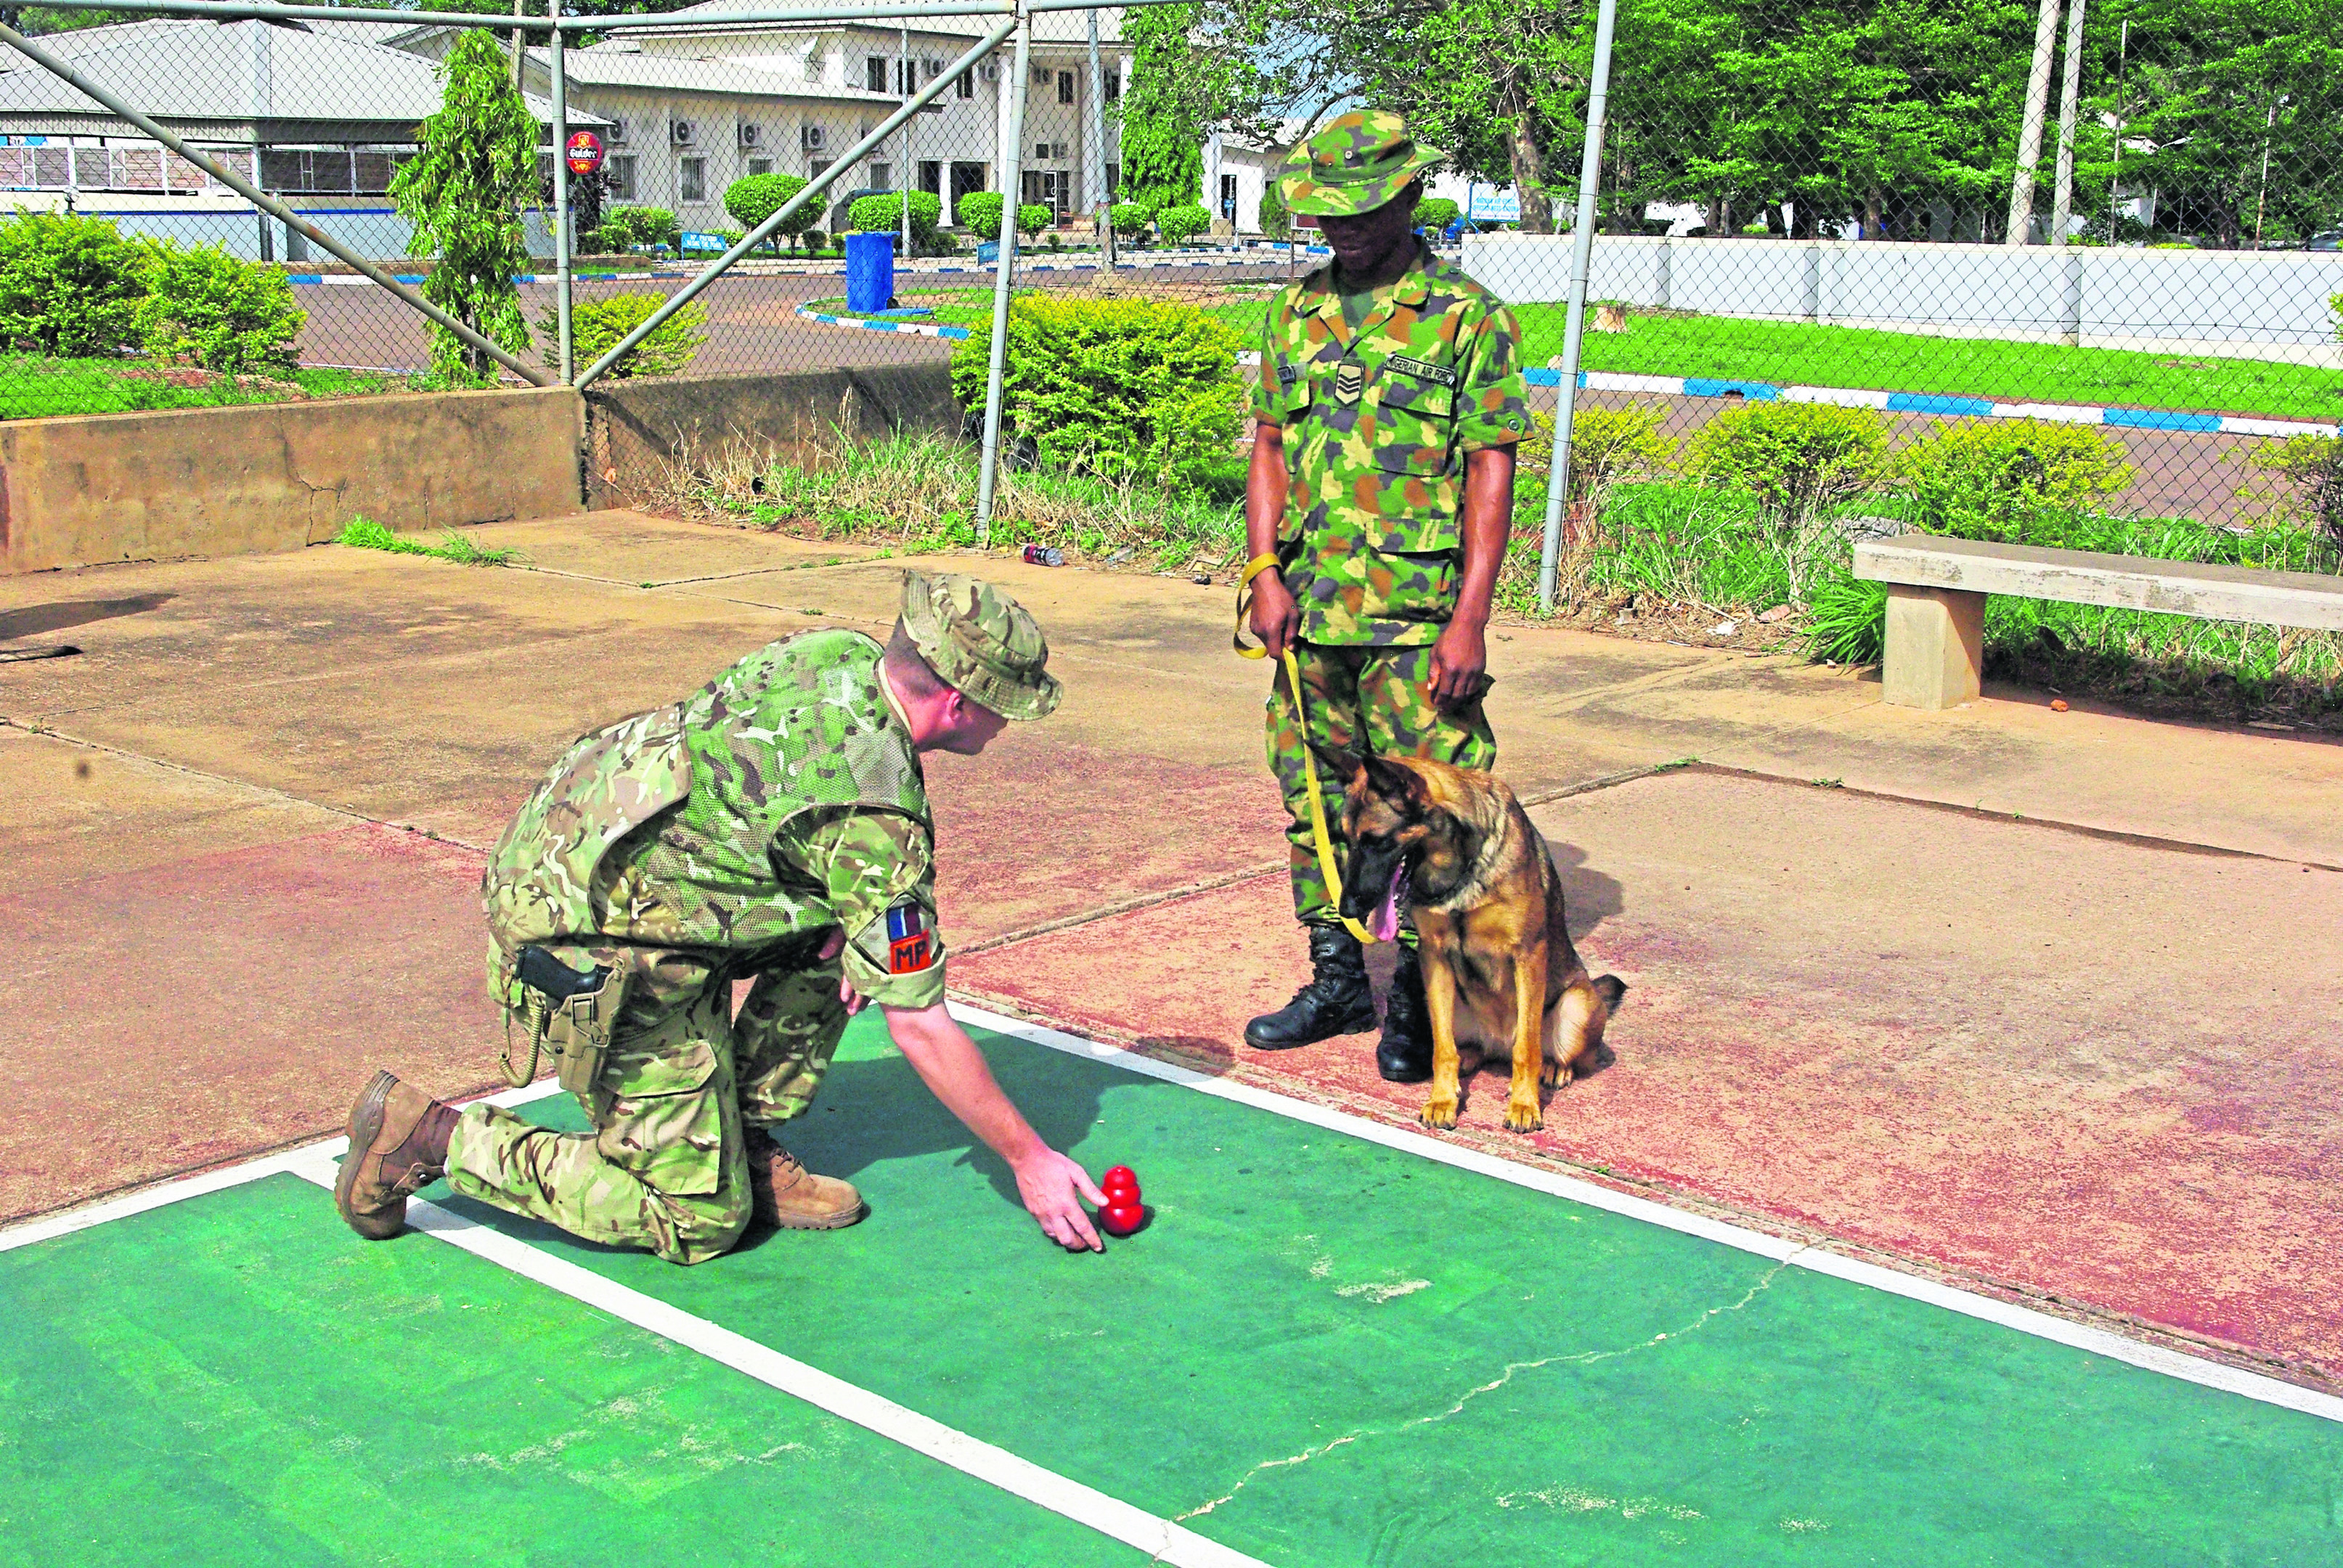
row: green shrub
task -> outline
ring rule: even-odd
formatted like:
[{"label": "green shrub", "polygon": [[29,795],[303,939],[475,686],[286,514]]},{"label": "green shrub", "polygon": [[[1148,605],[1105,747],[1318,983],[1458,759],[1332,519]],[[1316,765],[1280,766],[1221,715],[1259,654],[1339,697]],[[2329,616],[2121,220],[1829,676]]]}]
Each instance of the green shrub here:
[{"label": "green shrub", "polygon": [[[723,199],[724,209],[748,231],[754,231],[809,183],[806,178],[782,173],[748,176],[728,186]],[[799,207],[774,237],[788,237],[794,246],[821,216],[820,201],[809,201]]]},{"label": "green shrub", "polygon": [[1019,234],[1029,237],[1039,233],[1054,223],[1056,216],[1053,207],[1041,204],[1023,204],[1018,207],[1016,220]]},{"label": "green shrub", "polygon": [[1156,226],[1166,245],[1176,246],[1209,230],[1212,217],[1201,205],[1186,205],[1166,208],[1156,215]]},{"label": "green shrub", "polygon": [[827,232],[820,228],[810,228],[805,231],[804,241],[807,249],[814,251],[820,251],[828,245],[830,237]]},{"label": "green shrub", "polygon": [[980,240],[988,242],[997,241],[1000,237],[1004,199],[998,192],[975,192],[961,197],[955,203],[955,216],[960,224]]},{"label": "green shrub", "polygon": [[[1574,407],[1567,500],[1574,506],[1584,505],[1588,520],[1598,517],[1614,482],[1658,472],[1674,455],[1677,442],[1658,433],[1669,412],[1658,404],[1633,404],[1614,409],[1583,403]],[[1555,426],[1553,416],[1533,414],[1533,433],[1521,444],[1519,461],[1523,472],[1542,477],[1550,473]]]},{"label": "green shrub", "polygon": [[1461,216],[1462,209],[1457,202],[1447,198],[1427,198],[1419,202],[1413,210],[1413,222],[1416,228],[1436,236],[1442,233]]},{"label": "green shrub", "polygon": [[144,290],[143,274],[153,247],[121,236],[111,220],[19,210],[15,217],[0,225],[0,337],[12,347],[63,357],[108,357],[121,351],[136,338],[136,308]]},{"label": "green shrub", "polygon": [[307,316],[295,306],[292,286],[283,271],[235,258],[216,245],[190,248],[159,247],[147,264],[144,281],[148,293],[136,308],[136,324],[146,354],[157,361],[192,363],[221,374],[290,374],[297,362],[294,346]]},{"label": "green shrub", "polygon": [[2074,530],[2077,518],[2128,487],[2134,475],[2120,444],[2088,427],[2035,419],[1946,421],[1933,435],[1899,453],[1892,467],[1896,480],[1916,503],[1915,520],[1932,532],[1994,541],[2063,546]]},{"label": "green shrub", "polygon": [[[1201,308],[1163,301],[1051,297],[1038,293],[1019,296],[1011,303],[1003,385],[1004,415],[1016,433],[1035,439],[1045,463],[1118,479],[1166,483],[1200,475],[1230,458],[1239,429],[1243,382],[1234,359],[1242,344],[1235,328]],[[990,355],[990,322],[982,322],[954,350],[951,369],[955,393],[964,407],[981,407]]]},{"label": "green shrub", "polygon": [[664,245],[673,249],[679,242],[680,227],[677,214],[668,209],[646,206],[619,206],[612,209],[606,216],[603,227],[606,235],[615,234],[627,246],[652,246]]},{"label": "green shrub", "polygon": [[2343,437],[2308,433],[2258,446],[2248,459],[2255,467],[2278,476],[2288,483],[2291,492],[2282,498],[2279,510],[2314,531],[2329,553],[2343,557]]},{"label": "green shrub", "polygon": [[1685,471],[1712,487],[1745,492],[1755,503],[1759,519],[1774,528],[1795,533],[1810,525],[1820,514],[1875,487],[1886,472],[1887,429],[1885,420],[1872,409],[1816,403],[1764,401],[1720,413],[1694,437],[1686,457]]},{"label": "green shrub", "polygon": [[1109,221],[1114,232],[1121,236],[1135,238],[1142,235],[1153,219],[1153,211],[1141,203],[1116,203],[1109,208]]},{"label": "green shrub", "polygon": [[1876,664],[1884,658],[1886,593],[1885,584],[1856,578],[1844,568],[1822,575],[1813,584],[1807,595],[1808,614],[1804,628],[1805,645],[1810,658],[1849,665]]},{"label": "green shrub", "polygon": [[1282,242],[1290,239],[1292,233],[1292,216],[1284,206],[1278,180],[1272,179],[1265,184],[1260,205],[1260,225],[1263,236],[1271,240]]},{"label": "green shrub", "polygon": [[[580,369],[598,360],[665,303],[665,296],[645,290],[575,300],[572,309],[573,358]],[[617,363],[607,375],[613,379],[677,374],[686,367],[707,339],[708,309],[696,301],[685,305]],[[536,321],[548,367],[558,367],[558,322],[551,307]]]},{"label": "green shrub", "polygon": [[[903,214],[903,197],[900,192],[861,196],[850,206],[849,219],[854,232],[900,234]],[[910,216],[914,246],[924,249],[934,242],[941,216],[941,198],[932,194],[921,191],[910,193]]]}]

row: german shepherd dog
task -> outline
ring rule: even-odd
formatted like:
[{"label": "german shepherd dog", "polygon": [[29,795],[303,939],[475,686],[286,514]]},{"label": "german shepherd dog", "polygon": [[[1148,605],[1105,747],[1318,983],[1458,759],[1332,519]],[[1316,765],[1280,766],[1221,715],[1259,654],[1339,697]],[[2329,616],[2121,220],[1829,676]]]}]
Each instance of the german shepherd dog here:
[{"label": "german shepherd dog", "polygon": [[1341,910],[1383,941],[1396,938],[1403,908],[1413,913],[1433,1040],[1433,1090],[1419,1119],[1428,1127],[1445,1131],[1457,1125],[1461,1075],[1477,1071],[1484,1058],[1510,1050],[1512,1068],[1504,1125],[1519,1133],[1542,1127],[1541,1085],[1559,1087],[1596,1067],[1606,1025],[1628,988],[1614,975],[1590,977],[1565,929],[1563,888],[1546,845],[1509,788],[1492,775],[1430,760],[1371,756],[1348,759],[1343,822],[1349,850]]}]

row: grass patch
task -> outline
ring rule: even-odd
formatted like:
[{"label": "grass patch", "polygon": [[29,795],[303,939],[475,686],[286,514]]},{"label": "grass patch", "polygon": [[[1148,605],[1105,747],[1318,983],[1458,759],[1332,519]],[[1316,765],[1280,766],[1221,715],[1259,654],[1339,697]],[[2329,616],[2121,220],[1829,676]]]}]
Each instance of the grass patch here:
[{"label": "grass patch", "polygon": [[18,355],[0,357],[0,419],[260,404],[412,390],[427,385],[421,377],[326,368],[298,368],[289,379],[223,376],[202,370],[158,367],[124,359],[72,359]]},{"label": "grass patch", "polygon": [[[974,548],[979,455],[975,447],[908,430],[866,445],[834,433],[827,448],[805,467],[776,459],[770,451],[737,438],[716,447],[689,447],[669,463],[654,500],[690,517],[722,519],[803,537],[877,544],[883,553],[915,554]],[[1242,465],[1233,457],[1202,481],[1174,491],[1003,464],[996,490],[990,544],[1001,550],[1038,543],[1055,546],[1081,559],[1170,570],[1216,569],[1240,558],[1243,548]]]},{"label": "grass patch", "polygon": [[[1625,333],[1586,333],[1582,356],[1588,370],[1966,396],[2003,400],[2097,404],[2334,421],[2343,417],[2343,370],[2275,362],[1925,335],[1895,331],[1675,313],[1629,311]],[[1523,364],[1542,367],[1562,350],[1566,307],[1557,303],[1515,306],[1524,336]],[[1250,345],[1257,340],[1267,309],[1266,298],[1197,303],[1235,326]]]},{"label": "grass patch", "polygon": [[441,544],[432,546],[396,533],[383,524],[361,518],[347,522],[333,542],[345,546],[405,555],[428,557],[464,566],[498,567],[508,565],[519,553],[514,548],[481,548],[467,537],[452,529],[446,531]]}]

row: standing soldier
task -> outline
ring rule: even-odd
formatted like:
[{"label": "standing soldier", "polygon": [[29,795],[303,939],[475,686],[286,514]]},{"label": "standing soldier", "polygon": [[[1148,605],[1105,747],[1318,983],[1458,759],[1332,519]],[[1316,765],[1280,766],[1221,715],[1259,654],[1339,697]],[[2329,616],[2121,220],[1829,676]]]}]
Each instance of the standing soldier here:
[{"label": "standing soldier", "polygon": [[[402,1229],[407,1197],[444,1172],[456,1191],[604,1243],[644,1247],[674,1262],[696,1263],[731,1248],[753,1213],[786,1229],[827,1230],[856,1223],[866,1209],[850,1183],[808,1172],[770,1134],[809,1107],[850,1012],[878,1001],[894,1041],[930,1091],[1011,1167],[1025,1206],[1052,1240],[1072,1249],[1101,1245],[1076,1195],[1104,1201],[1083,1171],[1033,1133],[944,1006],[946,951],[935,920],[931,825],[920,753],[976,754],[1011,720],[1045,718],[1061,698],[1040,628],[1016,602],[978,578],[907,575],[900,615],[888,645],[843,628],[809,631],[773,643],[725,671],[694,696],[582,738],[556,766],[498,841],[484,879],[490,988],[507,1010],[508,1075],[527,1082],[541,1046],[558,1052],[559,1081],[585,1106],[593,1131],[557,1133],[494,1106],[447,1107],[381,1071],[354,1107],[336,1204],[352,1228],[378,1240]],[[517,1035],[528,1042],[528,1065],[516,1073],[508,1059]],[[754,981],[735,1016],[734,984]]]},{"label": "standing soldier", "polygon": [[[1245,1039],[1260,1049],[1285,1049],[1371,1028],[1375,1021],[1359,942],[1338,920],[1315,851],[1304,749],[1410,755],[1479,769],[1493,765],[1495,746],[1483,711],[1485,627],[1512,519],[1515,446],[1530,430],[1516,320],[1497,298],[1433,252],[1413,230],[1423,172],[1445,155],[1411,141],[1400,116],[1373,110],[1342,115],[1290,156],[1279,186],[1291,213],[1315,216],[1335,259],[1280,293],[1265,323],[1247,501],[1251,626],[1274,659],[1291,646],[1302,677],[1296,694],[1280,662],[1267,706],[1269,759],[1288,808],[1294,909],[1308,933],[1313,977],[1284,1008],[1250,1021]],[[1417,1082],[1431,1076],[1431,1039],[1413,930],[1405,931],[1376,1059],[1383,1077]],[[1339,832],[1342,779],[1321,778],[1328,824]]]}]

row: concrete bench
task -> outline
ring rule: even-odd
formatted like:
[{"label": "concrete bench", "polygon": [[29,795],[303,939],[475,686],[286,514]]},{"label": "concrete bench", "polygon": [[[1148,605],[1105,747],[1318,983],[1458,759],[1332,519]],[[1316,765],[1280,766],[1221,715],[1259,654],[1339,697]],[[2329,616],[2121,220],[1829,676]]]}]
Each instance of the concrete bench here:
[{"label": "concrete bench", "polygon": [[1855,577],[1887,584],[1884,699],[1890,704],[1940,710],[1974,699],[1980,694],[1986,596],[1996,593],[2212,619],[2324,629],[2343,629],[2343,578],[2256,569],[1908,534],[1891,538],[1861,540],[1855,547]]}]

